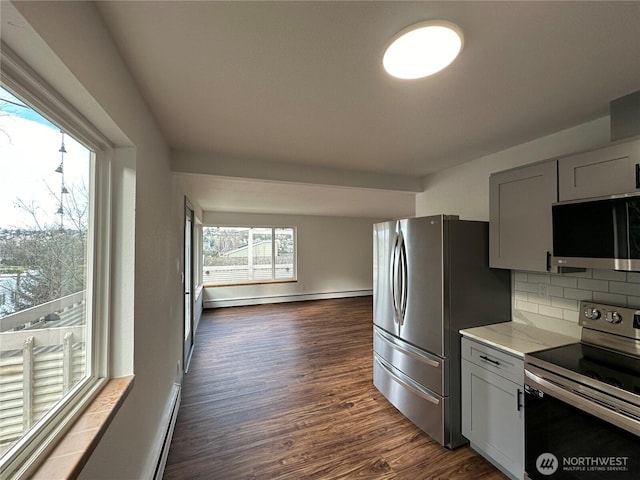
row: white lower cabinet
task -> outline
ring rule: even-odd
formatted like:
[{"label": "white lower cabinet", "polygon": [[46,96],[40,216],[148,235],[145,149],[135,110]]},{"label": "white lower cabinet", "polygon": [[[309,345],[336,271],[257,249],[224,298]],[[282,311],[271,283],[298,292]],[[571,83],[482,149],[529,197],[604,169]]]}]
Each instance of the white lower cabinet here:
[{"label": "white lower cabinet", "polygon": [[513,479],[523,480],[524,470],[524,429],[523,360],[499,350],[463,337],[462,342],[462,433],[470,442],[472,447]]}]

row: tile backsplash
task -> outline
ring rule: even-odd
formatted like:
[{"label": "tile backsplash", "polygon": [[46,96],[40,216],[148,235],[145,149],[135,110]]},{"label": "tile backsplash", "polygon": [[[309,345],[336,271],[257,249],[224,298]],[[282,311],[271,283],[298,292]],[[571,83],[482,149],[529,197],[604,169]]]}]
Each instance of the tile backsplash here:
[{"label": "tile backsplash", "polygon": [[610,270],[586,270],[585,272],[561,274],[554,274],[512,271],[513,313],[514,321],[533,325],[578,337],[580,329],[578,325],[578,312],[580,300],[591,300],[602,303],[640,309],[640,272],[621,272]]}]

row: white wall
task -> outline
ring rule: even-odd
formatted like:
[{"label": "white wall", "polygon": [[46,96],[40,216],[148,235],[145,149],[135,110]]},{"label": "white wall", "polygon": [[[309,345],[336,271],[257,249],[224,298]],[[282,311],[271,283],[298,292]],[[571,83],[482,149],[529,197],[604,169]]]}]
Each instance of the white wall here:
[{"label": "white wall", "polygon": [[466,220],[489,220],[489,177],[492,173],[539,161],[561,156],[607,144],[610,136],[609,116],[572,128],[490,155],[460,165],[425,177],[424,182],[424,192],[416,195],[416,216],[423,216],[442,213],[457,215]]},{"label": "white wall", "polygon": [[[163,433],[160,422],[167,405],[173,384],[179,377],[177,369],[182,356],[182,310],[180,277],[182,249],[182,199],[170,173],[170,152],[92,3],[82,2],[16,2],[15,6],[31,27],[16,26],[25,31],[34,28],[39,37],[11,45],[27,62],[119,147],[125,147],[135,156],[127,184],[135,187],[135,242],[126,260],[133,276],[131,285],[114,284],[119,296],[114,341],[123,348],[113,350],[123,358],[113,359],[112,364],[118,374],[136,373],[134,387],[81,474],[84,479],[146,479],[155,466],[156,459],[152,447]],[[133,222],[134,205],[125,199],[119,209]],[[2,38],[10,40],[14,32],[5,32]],[[117,249],[116,262],[124,255]],[[131,252],[136,260],[132,268]]]},{"label": "white wall", "polygon": [[379,219],[340,217],[255,214],[204,212],[204,225],[251,226],[292,226],[297,228],[297,283],[264,284],[251,286],[205,288],[205,307],[268,302],[331,296],[335,297],[372,294],[372,225]]}]

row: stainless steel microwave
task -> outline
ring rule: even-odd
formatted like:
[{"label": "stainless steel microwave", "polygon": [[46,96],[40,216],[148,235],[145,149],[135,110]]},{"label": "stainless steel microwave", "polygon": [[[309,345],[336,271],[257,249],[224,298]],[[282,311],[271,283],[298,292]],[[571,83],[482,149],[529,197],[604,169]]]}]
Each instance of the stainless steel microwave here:
[{"label": "stainless steel microwave", "polygon": [[553,226],[553,264],[560,267],[611,269],[627,271],[640,271],[640,194],[629,194],[605,198],[556,203],[552,206]]}]

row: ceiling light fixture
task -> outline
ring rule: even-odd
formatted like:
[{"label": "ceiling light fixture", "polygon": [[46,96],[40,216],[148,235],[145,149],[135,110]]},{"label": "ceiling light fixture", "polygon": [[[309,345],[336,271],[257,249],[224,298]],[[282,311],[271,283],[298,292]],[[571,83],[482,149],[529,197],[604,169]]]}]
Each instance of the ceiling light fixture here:
[{"label": "ceiling light fixture", "polygon": [[445,68],[457,57],[463,46],[463,34],[459,27],[449,22],[443,21],[427,21],[415,24],[399,32],[391,41],[383,56],[383,66],[390,75],[402,79],[413,79],[422,78],[433,74]]}]

